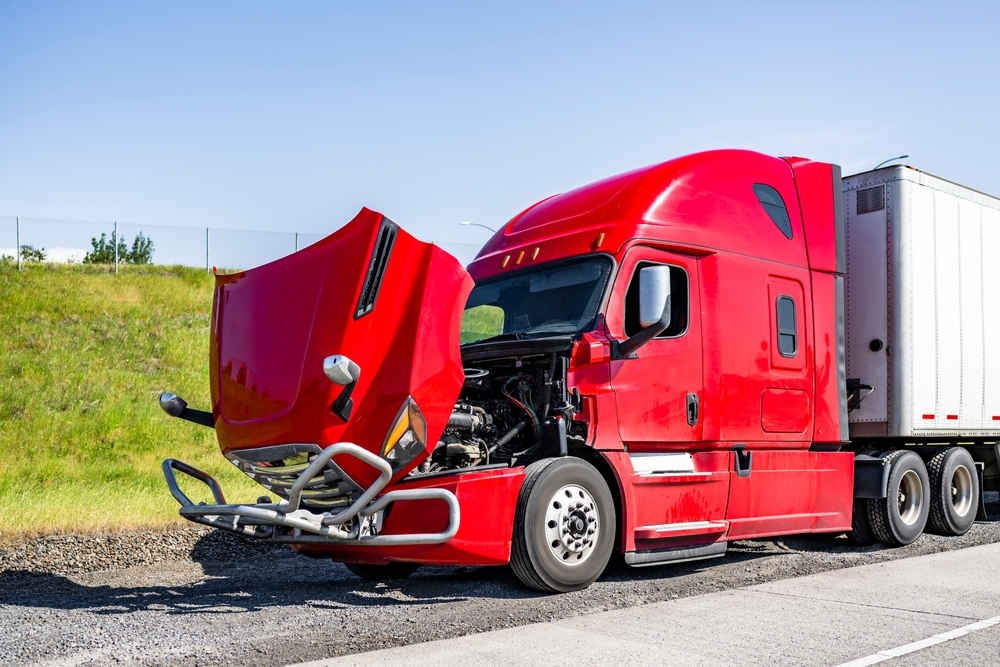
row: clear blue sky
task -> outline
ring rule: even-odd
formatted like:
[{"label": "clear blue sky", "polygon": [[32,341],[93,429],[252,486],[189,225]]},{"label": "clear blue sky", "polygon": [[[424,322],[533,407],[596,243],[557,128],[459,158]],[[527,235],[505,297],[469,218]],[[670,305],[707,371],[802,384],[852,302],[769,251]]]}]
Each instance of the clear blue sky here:
[{"label": "clear blue sky", "polygon": [[996,3],[888,3],[514,3],[272,2],[5,2],[0,7],[0,214],[326,233],[344,224],[364,205],[380,210],[425,240],[483,242],[489,233],[456,225],[462,219],[495,226],[542,197],[632,168],[713,147],[743,147],[777,155],[799,155],[840,163],[846,174],[870,168],[883,159],[908,152],[912,165],[1000,196],[1000,12]]}]

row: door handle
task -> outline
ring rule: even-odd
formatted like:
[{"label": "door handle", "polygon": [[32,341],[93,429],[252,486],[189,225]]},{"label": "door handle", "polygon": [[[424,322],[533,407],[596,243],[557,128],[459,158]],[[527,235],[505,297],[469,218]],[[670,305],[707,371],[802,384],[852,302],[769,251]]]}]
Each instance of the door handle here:
[{"label": "door handle", "polygon": [[697,394],[693,393],[689,393],[686,398],[687,420],[688,424],[693,427],[697,424],[699,416],[699,399]]},{"label": "door handle", "polygon": [[738,477],[750,477],[752,470],[752,466],[753,452],[747,450],[745,444],[735,444],[733,448],[735,455],[735,468]]}]

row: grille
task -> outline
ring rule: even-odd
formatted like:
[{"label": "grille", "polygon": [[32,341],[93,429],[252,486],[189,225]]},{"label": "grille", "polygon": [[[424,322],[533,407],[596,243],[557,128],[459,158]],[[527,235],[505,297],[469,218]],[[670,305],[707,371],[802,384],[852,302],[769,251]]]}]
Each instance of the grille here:
[{"label": "grille", "polygon": [[377,236],[374,250],[367,270],[361,295],[359,299],[354,317],[357,319],[367,314],[373,310],[399,227],[388,218],[384,217]]},{"label": "grille", "polygon": [[885,188],[883,184],[875,187],[865,189],[857,191],[857,214],[860,215],[885,209]]},{"label": "grille", "polygon": [[[291,444],[262,448],[227,452],[226,456],[233,464],[259,484],[280,497],[287,499],[289,490],[314,457],[322,450],[315,444]],[[353,495],[360,493],[361,489],[332,461],[306,485],[301,497],[301,506],[308,509],[323,511],[345,507],[350,504]]]}]

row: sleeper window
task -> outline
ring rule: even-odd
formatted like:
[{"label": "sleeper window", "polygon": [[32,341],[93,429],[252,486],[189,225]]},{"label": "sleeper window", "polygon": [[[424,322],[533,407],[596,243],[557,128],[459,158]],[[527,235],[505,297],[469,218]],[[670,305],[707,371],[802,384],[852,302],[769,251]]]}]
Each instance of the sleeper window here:
[{"label": "sleeper window", "polygon": [[761,205],[774,224],[788,240],[792,238],[792,228],[788,212],[783,200],[777,190],[770,186],[762,184],[754,184],[753,189]]},{"label": "sleeper window", "polygon": [[[689,312],[689,282],[687,272],[681,267],[674,265],[670,265],[671,301],[671,315],[670,326],[656,338],[669,338],[683,335],[687,331]],[[627,338],[633,336],[643,329],[640,322],[639,303],[639,273],[642,268],[657,265],[652,262],[640,262],[634,268],[625,299],[624,326],[624,332]]]},{"label": "sleeper window", "polygon": [[783,295],[777,298],[776,305],[777,320],[778,350],[781,356],[788,358],[796,357],[797,349],[797,326],[795,301],[789,296]]}]

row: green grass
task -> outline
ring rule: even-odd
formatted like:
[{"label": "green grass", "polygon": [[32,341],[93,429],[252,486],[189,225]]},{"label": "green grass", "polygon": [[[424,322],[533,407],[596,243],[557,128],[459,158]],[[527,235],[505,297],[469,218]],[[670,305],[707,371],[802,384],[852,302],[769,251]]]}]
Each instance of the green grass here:
[{"label": "green grass", "polygon": [[[122,267],[119,276],[105,266],[27,264],[20,273],[10,262],[0,263],[0,542],[34,534],[154,527],[182,522],[159,467],[165,457],[178,457],[215,475],[231,500],[250,500],[257,496],[257,487],[222,458],[212,430],[167,417],[156,404],[160,391],[174,391],[196,408],[209,409],[208,340],[213,279],[202,270],[180,267]],[[197,484],[184,484],[194,500],[209,499]]]},{"label": "green grass", "polygon": [[473,342],[503,333],[504,313],[502,308],[490,305],[481,305],[464,311],[461,327],[461,343]]}]

